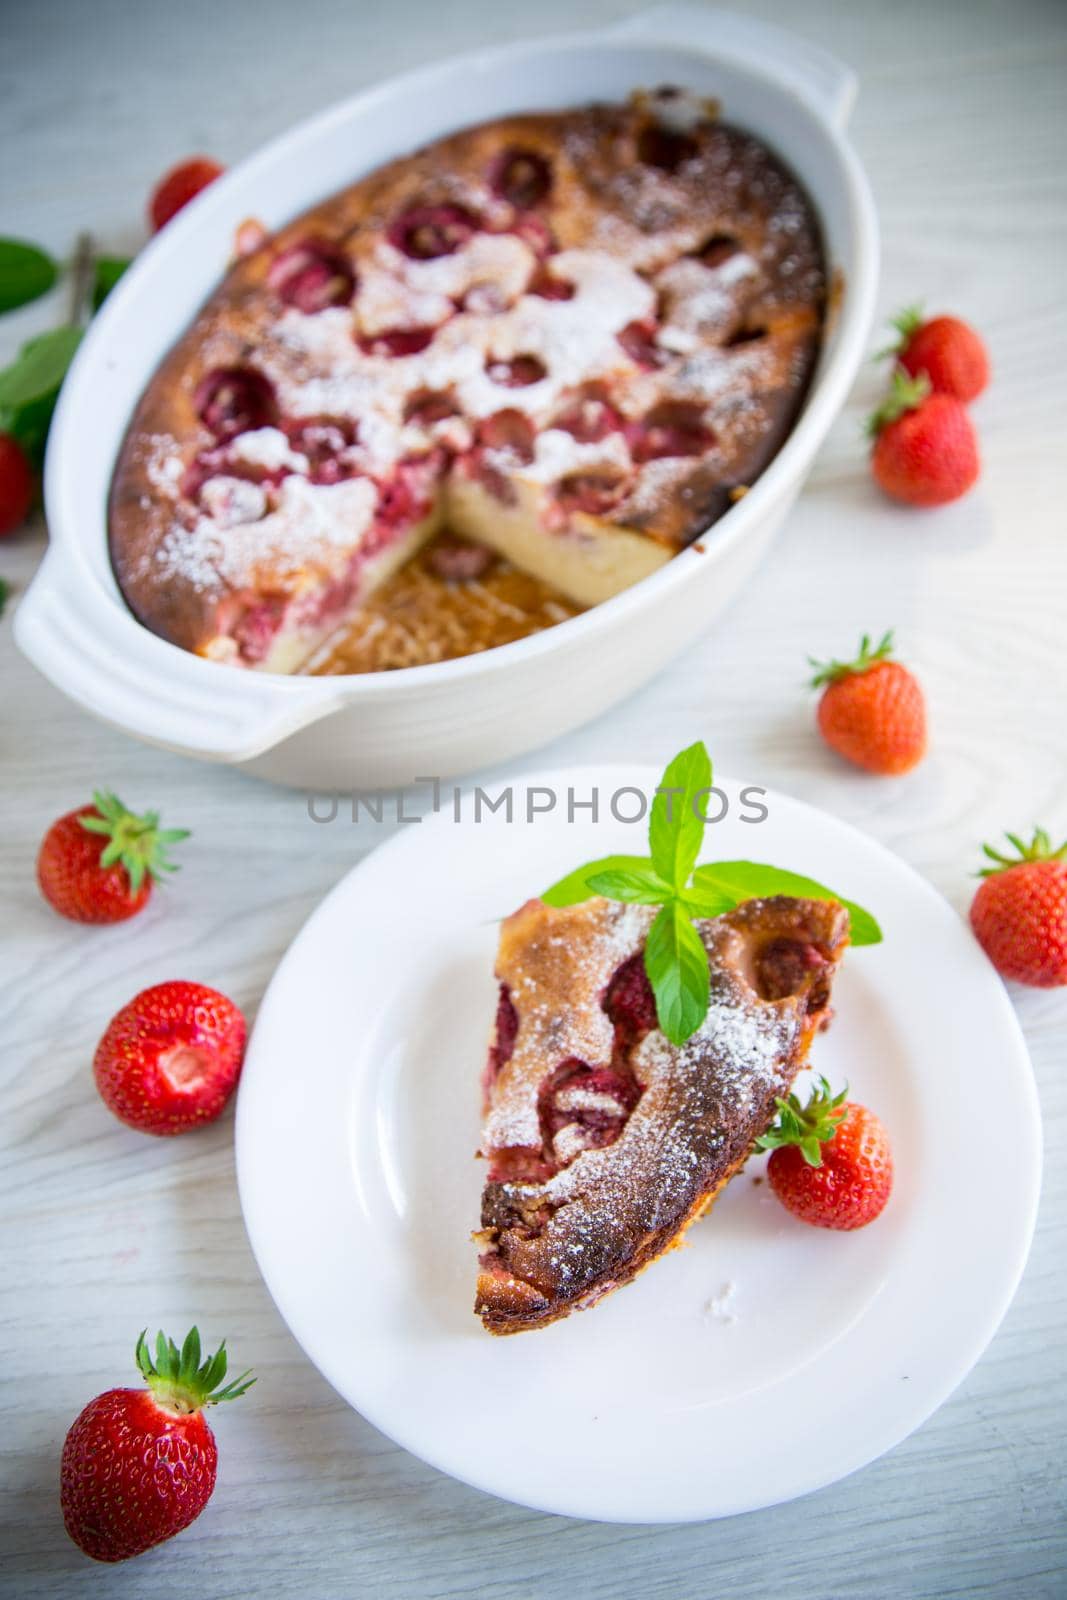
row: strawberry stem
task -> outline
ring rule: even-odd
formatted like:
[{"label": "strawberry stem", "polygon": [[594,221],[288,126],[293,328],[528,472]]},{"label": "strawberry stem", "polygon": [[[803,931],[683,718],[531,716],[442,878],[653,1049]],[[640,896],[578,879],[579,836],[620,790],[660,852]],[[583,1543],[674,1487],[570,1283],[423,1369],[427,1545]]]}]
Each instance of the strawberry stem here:
[{"label": "strawberry stem", "polygon": [[1035,826],[1033,837],[1028,846],[1016,833],[1006,832],[1005,836],[1015,852],[1011,855],[995,850],[988,844],[981,845],[984,854],[994,865],[979,870],[978,877],[988,877],[1024,863],[1040,861],[1067,859],[1067,841],[1058,847],[1053,847],[1048,832],[1044,829]]},{"label": "strawberry stem", "polygon": [[189,829],[160,829],[158,812],[150,811],[140,816],[129,811],[113,792],[97,790],[92,797],[97,815],[85,815],[79,818],[80,825],[88,831],[105,836],[109,841],[101,854],[100,865],[104,870],[119,862],[124,867],[129,878],[132,896],[139,892],[146,877],[156,881],[162,874],[178,870],[178,866],[170,861],[167,853],[170,846],[188,837]]},{"label": "strawberry stem", "polygon": [[832,659],[825,664],[812,657],[808,657],[809,665],[816,669],[815,675],[810,681],[810,688],[823,687],[844,677],[860,674],[880,663],[891,659],[893,647],[893,629],[888,629],[877,644],[872,647],[870,635],[864,634],[861,640],[859,653],[853,661],[843,662]]},{"label": "strawberry stem", "polygon": [[874,438],[888,425],[898,420],[908,412],[917,408],[931,392],[931,381],[924,371],[912,378],[903,368],[898,366],[893,371],[889,392],[882,404],[870,416],[866,425],[866,431],[869,437]]},{"label": "strawberry stem", "polygon": [[203,1408],[238,1398],[246,1392],[256,1380],[248,1370],[222,1388],[228,1362],[224,1340],[214,1355],[201,1362],[200,1336],[197,1327],[193,1326],[180,1349],[159,1330],[157,1337],[154,1361],[149,1351],[145,1328],[138,1339],[135,1353],[137,1364],[153,1395],[160,1404],[181,1414],[190,1414]]},{"label": "strawberry stem", "polygon": [[895,329],[899,336],[897,341],[876,353],[874,360],[879,361],[892,357],[898,357],[923,324],[925,319],[922,303],[916,303],[905,308],[890,319],[890,326]]},{"label": "strawberry stem", "polygon": [[814,1168],[822,1166],[822,1146],[832,1141],[847,1111],[845,1103],[848,1086],[834,1096],[825,1077],[820,1076],[805,1107],[793,1093],[787,1099],[775,1098],[779,1114],[772,1126],[756,1140],[756,1149],[771,1150],[792,1145],[799,1147],[806,1163]]}]

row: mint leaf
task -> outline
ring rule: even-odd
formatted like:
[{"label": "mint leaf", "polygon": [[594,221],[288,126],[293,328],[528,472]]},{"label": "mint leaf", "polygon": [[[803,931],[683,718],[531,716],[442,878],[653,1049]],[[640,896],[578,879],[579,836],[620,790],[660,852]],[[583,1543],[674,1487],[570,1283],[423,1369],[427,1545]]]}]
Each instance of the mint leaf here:
[{"label": "mint leaf", "polygon": [[19,240],[0,238],[0,312],[6,312],[30,303],[49,291],[57,280],[58,266],[47,253],[35,246]]},{"label": "mint leaf", "polygon": [[112,256],[97,256],[93,262],[92,309],[97,311],[131,263],[131,258]]},{"label": "mint leaf", "polygon": [[63,326],[40,335],[25,344],[11,364],[0,372],[0,430],[10,433],[23,447],[34,462],[39,465],[59,391],[82,336],[81,330],[72,326]]},{"label": "mint leaf", "polygon": [[868,911],[817,881],[800,874],[763,863],[741,860],[709,863],[698,868],[693,876],[694,889],[701,894],[727,894],[735,905],[751,898],[779,895],[836,900],[849,912],[851,941],[854,946],[872,945],[882,942],[882,932],[876,920]]},{"label": "mint leaf", "polygon": [[81,330],[72,326],[63,326],[40,335],[24,344],[14,362],[0,373],[0,410],[12,410],[32,403],[57,390],[67,371],[81,338]]},{"label": "mint leaf", "polygon": [[555,908],[561,908],[582,902],[594,896],[598,891],[591,886],[590,878],[604,872],[619,871],[647,871],[650,863],[646,857],[627,855],[612,855],[585,864],[556,882],[539,897],[544,903]]},{"label": "mint leaf", "polygon": [[700,887],[695,885],[685,891],[678,897],[692,918],[711,919],[733,909],[737,903],[736,899],[731,895],[714,888]]},{"label": "mint leaf", "polygon": [[666,768],[651,809],[649,839],[652,863],[662,878],[679,892],[686,886],[700,850],[705,823],[694,806],[694,798],[711,787],[712,769],[710,758],[703,742],[699,741],[678,754]]},{"label": "mint leaf", "polygon": [[651,927],[645,949],[645,968],[656,999],[657,1016],[661,1030],[671,1043],[680,1046],[695,1032],[707,1014],[710,988],[708,958],[704,945],[682,905],[676,900],[664,906]]},{"label": "mint leaf", "polygon": [[662,904],[673,896],[671,886],[665,883],[649,864],[645,863],[642,868],[616,869],[593,873],[588,878],[590,886],[597,894],[619,902],[650,904]]}]

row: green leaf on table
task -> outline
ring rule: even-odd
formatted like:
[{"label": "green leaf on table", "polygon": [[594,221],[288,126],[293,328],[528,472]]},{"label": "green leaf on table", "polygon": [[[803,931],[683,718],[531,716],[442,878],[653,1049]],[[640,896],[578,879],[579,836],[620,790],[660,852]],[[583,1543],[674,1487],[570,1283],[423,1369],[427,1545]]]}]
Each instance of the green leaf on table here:
[{"label": "green leaf on table", "polygon": [[6,606],[10,593],[10,587],[6,579],[0,578],[0,616],[2,616]]},{"label": "green leaf on table", "polygon": [[131,263],[131,258],[114,256],[96,256],[93,266],[92,307],[94,312],[98,310],[121,277]]},{"label": "green leaf on table", "polygon": [[881,943],[883,936],[878,923],[868,911],[814,879],[769,864],[739,860],[709,863],[697,868],[693,876],[694,889],[700,893],[728,895],[735,905],[752,898],[782,895],[838,901],[849,913],[852,945],[859,946]]},{"label": "green leaf on table", "polygon": [[58,391],[82,336],[82,330],[72,326],[63,326],[37,336],[24,344],[13,363],[0,372],[0,411],[16,410]]},{"label": "green leaf on table", "polygon": [[680,1046],[695,1032],[708,1012],[710,983],[707,952],[684,907],[673,900],[659,912],[649,932],[645,950],[645,967],[656,1001],[657,1016],[662,1033],[674,1044]]},{"label": "green leaf on table", "polygon": [[599,892],[591,886],[590,879],[602,873],[620,871],[644,871],[650,867],[647,857],[628,855],[611,855],[587,863],[562,878],[541,894],[540,898],[546,904],[555,908],[563,908],[588,900]]},{"label": "green leaf on table", "polygon": [[25,343],[13,362],[0,372],[0,429],[14,436],[35,463],[39,466],[59,390],[82,337],[82,329],[67,325],[42,334]]},{"label": "green leaf on table", "polygon": [[54,260],[43,250],[26,242],[8,238],[0,238],[0,312],[11,311],[34,301],[49,291],[57,280],[58,268]]},{"label": "green leaf on table", "polygon": [[660,876],[676,890],[681,891],[688,881],[700,850],[705,822],[696,801],[711,788],[712,764],[705,745],[698,741],[678,754],[665,769],[652,806],[649,829],[650,852],[653,864]]}]

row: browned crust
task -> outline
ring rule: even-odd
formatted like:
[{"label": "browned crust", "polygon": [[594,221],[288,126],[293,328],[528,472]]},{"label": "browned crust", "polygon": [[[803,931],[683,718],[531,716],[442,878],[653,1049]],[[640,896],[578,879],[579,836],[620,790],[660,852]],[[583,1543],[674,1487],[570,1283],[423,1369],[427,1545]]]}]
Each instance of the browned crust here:
[{"label": "browned crust", "polygon": [[[487,1330],[494,1335],[503,1336],[545,1327],[568,1316],[579,1307],[572,1301],[552,1303],[532,1286],[518,1279],[502,1280],[483,1270],[478,1274],[475,1309]],[[671,1250],[683,1246],[688,1229],[710,1211],[721,1192],[746,1162],[751,1151],[751,1145],[709,1193],[697,1197],[682,1223],[675,1228],[646,1235],[636,1248],[632,1262],[615,1280],[606,1292],[613,1292],[631,1282],[654,1261]]]},{"label": "browned crust", "polygon": [[[722,918],[701,925],[711,964],[713,994],[742,1016],[778,1017],[782,1042],[772,1073],[751,1076],[751,1098],[723,1096],[724,1065],[713,1047],[690,1059],[688,1076],[683,1070],[685,1055],[675,1052],[679,1082],[651,1083],[616,1146],[622,1157],[642,1118],[675,1119],[689,1129],[682,1141],[692,1160],[674,1172],[668,1194],[641,1188],[641,1173],[623,1190],[594,1181],[554,1211],[546,1224],[529,1238],[519,1219],[521,1206],[532,1212],[552,1186],[487,1184],[483,1201],[482,1264],[477,1283],[476,1310],[490,1333],[507,1334],[545,1326],[630,1281],[660,1255],[677,1244],[745,1162],[756,1139],[774,1119],[776,1096],[784,1095],[805,1063],[813,1034],[827,1019],[832,976],[848,942],[847,913],[836,904],[778,897],[748,902]],[[545,990],[537,996],[539,1011],[546,1016],[567,1006],[575,985],[562,952],[607,902],[592,901],[563,913],[541,908],[538,930],[531,904],[516,915],[532,943],[531,972],[539,972]],[[816,946],[827,960],[780,1000],[762,1000],[755,987],[756,958],[771,940],[791,937]],[[518,1079],[511,1083],[502,1072],[494,1092],[531,1092],[529,1059],[517,1052]],[[659,1226],[644,1227],[641,1218],[659,1215]],[[502,949],[516,938],[513,928],[502,936]],[[731,1081],[739,1069],[736,1058],[726,1072]],[[618,1208],[610,1217],[602,1213],[606,1201]],[[556,1063],[552,1057],[541,1064],[546,1074]],[[568,1264],[565,1277],[557,1270],[560,1260]],[[584,989],[584,1004],[589,1005],[589,978]],[[577,927],[570,926],[573,913],[581,914]],[[556,969],[544,957],[550,948]],[[551,924],[555,936],[543,937]]]},{"label": "browned crust", "polygon": [[[554,164],[551,198],[539,208],[562,248],[598,246],[623,254],[639,248],[651,271],[720,232],[734,236],[761,263],[757,281],[739,285],[730,317],[712,343],[754,326],[765,328],[765,360],[743,406],[715,423],[720,442],[712,453],[684,468],[672,494],[664,498],[641,485],[611,511],[609,519],[675,547],[684,546],[728,508],[733,489],[753,483],[789,432],[814,368],[822,324],[825,276],[817,223],[795,180],[762,144],[738,130],[708,121],[695,131],[701,158],[667,176],[642,166],[635,153],[646,113],[641,107],[601,106],[562,113],[519,115],[465,131],[388,165],[310,210],[232,268],[154,375],[134,413],[113,477],[109,513],[111,557],[121,590],[137,618],[154,632],[189,650],[202,650],[218,631],[218,595],[182,573],[158,570],[157,553],[171,526],[192,514],[158,479],[160,440],[187,466],[212,441],[194,411],[193,396],[206,371],[251,361],[295,381],[306,375],[299,356],[270,336],[279,305],[264,281],[275,254],[310,234],[342,244],[358,267],[397,212],[409,204],[468,199],[481,188],[498,152],[511,144],[539,150]],[[686,397],[694,387],[686,359],[663,373],[662,397]],[[277,575],[277,592],[285,598],[297,583],[326,581],[315,572]],[[237,606],[258,597],[238,592]],[[771,227],[785,216],[789,228]]]}]

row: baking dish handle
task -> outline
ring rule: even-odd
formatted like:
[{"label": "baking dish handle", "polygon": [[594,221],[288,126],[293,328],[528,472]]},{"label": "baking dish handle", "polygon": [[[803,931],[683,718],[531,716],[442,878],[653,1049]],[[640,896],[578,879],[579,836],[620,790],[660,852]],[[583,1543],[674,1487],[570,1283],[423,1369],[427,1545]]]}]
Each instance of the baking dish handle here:
[{"label": "baking dish handle", "polygon": [[[126,612],[116,621],[116,606],[74,553],[53,546],[16,610],[13,629],[18,647],[39,671],[86,711],[148,742],[198,758],[230,763],[248,760],[337,708],[342,698],[325,680],[295,679],[243,671],[202,660],[148,633]],[[113,643],[120,629],[127,634],[127,650]]]},{"label": "baking dish handle", "polygon": [[840,131],[846,126],[856,97],[858,79],[852,70],[819,46],[776,25],[725,10],[711,9],[683,4],[664,4],[625,20],[614,31],[628,36],[647,35],[650,39],[699,47],[703,45],[719,54],[768,69],[804,97],[820,116]]}]

